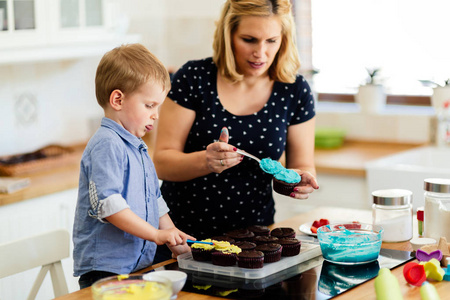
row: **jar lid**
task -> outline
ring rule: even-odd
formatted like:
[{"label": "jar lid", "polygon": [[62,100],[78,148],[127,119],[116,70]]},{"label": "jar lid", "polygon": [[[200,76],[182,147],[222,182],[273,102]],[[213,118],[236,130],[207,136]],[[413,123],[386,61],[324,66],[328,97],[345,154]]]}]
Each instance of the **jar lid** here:
[{"label": "jar lid", "polygon": [[393,206],[398,205],[406,205],[412,203],[412,192],[408,190],[400,189],[388,189],[384,190],[379,190],[372,192],[373,200],[374,204],[381,205],[389,205]]},{"label": "jar lid", "polygon": [[426,191],[440,193],[450,193],[450,179],[434,178],[429,178],[424,180],[424,190]]}]

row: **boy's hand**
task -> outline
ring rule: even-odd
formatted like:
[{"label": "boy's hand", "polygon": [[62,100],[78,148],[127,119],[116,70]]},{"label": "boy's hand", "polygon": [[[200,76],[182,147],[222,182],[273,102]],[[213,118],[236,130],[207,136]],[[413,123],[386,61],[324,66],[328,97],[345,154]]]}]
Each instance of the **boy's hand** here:
[{"label": "boy's hand", "polygon": [[172,257],[175,258],[179,255],[180,255],[187,252],[191,252],[191,248],[187,243],[185,244],[174,246],[168,246],[172,253]]},{"label": "boy's hand", "polygon": [[158,230],[155,240],[155,243],[159,245],[167,244],[169,246],[173,246],[182,245],[186,244],[187,239],[194,239],[195,241],[195,238],[189,235],[188,235],[181,231],[176,228],[171,228],[169,229],[162,229]]}]

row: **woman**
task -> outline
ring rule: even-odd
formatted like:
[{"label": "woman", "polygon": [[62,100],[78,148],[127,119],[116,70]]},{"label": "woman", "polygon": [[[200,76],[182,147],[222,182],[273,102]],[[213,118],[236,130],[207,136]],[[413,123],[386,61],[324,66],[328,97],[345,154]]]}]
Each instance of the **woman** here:
[{"label": "woman", "polygon": [[289,0],[256,0],[244,1],[228,0],[225,4],[215,32],[212,58],[188,62],[174,74],[171,91],[161,109],[154,159],[158,175],[164,181],[161,190],[171,210],[170,215],[177,227],[199,239],[220,235],[230,230],[255,225],[269,225],[273,223],[275,211],[271,185],[272,176],[263,172],[256,161],[244,157],[235,151],[241,149],[262,158],[268,157],[277,161],[286,150],[286,166],[296,170],[303,178],[291,197],[305,200],[313,190],[319,188],[315,179],[314,154],[314,103],[311,91],[306,81],[297,72],[300,66],[295,41],[295,29]]}]

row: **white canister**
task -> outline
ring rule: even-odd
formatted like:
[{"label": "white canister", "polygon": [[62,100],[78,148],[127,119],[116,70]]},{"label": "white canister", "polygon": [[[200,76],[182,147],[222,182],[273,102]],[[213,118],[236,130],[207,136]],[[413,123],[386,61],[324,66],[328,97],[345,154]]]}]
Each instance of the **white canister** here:
[{"label": "white canister", "polygon": [[387,189],[385,190],[377,190],[372,193],[373,201],[372,210],[373,208],[373,224],[383,227],[384,231],[382,239],[383,242],[401,242],[410,240],[413,236],[413,220],[412,197],[412,192],[408,190],[398,189]]},{"label": "white canister", "polygon": [[432,238],[439,241],[441,237],[445,237],[450,242],[450,179],[432,178],[424,180],[425,199],[424,216],[424,236]]}]

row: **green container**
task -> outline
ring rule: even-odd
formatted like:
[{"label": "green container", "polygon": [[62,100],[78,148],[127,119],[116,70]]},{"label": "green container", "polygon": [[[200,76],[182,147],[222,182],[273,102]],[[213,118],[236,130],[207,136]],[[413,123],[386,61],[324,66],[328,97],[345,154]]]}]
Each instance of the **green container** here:
[{"label": "green container", "polygon": [[315,132],[315,147],[321,149],[330,149],[337,148],[341,147],[344,141],[346,132],[342,129],[336,128],[317,128]]}]

